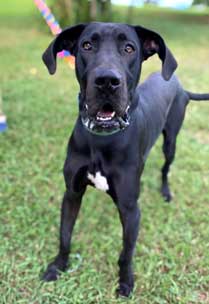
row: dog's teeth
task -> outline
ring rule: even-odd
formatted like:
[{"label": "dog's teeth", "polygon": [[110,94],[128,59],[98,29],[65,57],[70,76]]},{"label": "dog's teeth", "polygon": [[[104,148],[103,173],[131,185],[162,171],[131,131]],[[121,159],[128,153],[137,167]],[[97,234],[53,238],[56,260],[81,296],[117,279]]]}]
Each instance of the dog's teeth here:
[{"label": "dog's teeth", "polygon": [[115,110],[113,113],[112,111],[111,117],[112,119],[115,115]]},{"label": "dog's teeth", "polygon": [[106,121],[111,120],[112,117],[97,117],[97,120],[102,121]]},{"label": "dog's teeth", "polygon": [[112,119],[115,115],[115,112],[112,112],[109,116],[103,117],[99,115],[97,116],[97,120],[102,121],[108,121]]}]

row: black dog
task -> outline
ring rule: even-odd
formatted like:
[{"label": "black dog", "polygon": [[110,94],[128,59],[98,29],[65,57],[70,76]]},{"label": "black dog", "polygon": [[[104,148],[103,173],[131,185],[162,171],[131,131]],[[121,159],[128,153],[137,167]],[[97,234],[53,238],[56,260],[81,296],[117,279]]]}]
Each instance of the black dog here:
[{"label": "black dog", "polygon": [[[69,142],[67,156],[64,167],[64,174],[66,185],[66,190],[62,204],[59,254],[48,267],[43,277],[45,281],[56,280],[60,271],[64,271],[67,267],[72,231],[80,208],[82,197],[88,184],[109,193],[118,209],[123,229],[123,247],[119,260],[119,287],[117,291],[119,295],[128,296],[133,289],[134,283],[132,268],[132,258],[139,228],[140,212],[137,205],[140,189],[140,179],[148,153],[162,131],[164,138],[163,151],[165,155],[165,163],[162,169],[162,194],[166,201],[171,201],[171,196],[167,176],[170,165],[174,158],[176,141],[176,137],[181,127],[184,117],[186,107],[190,99],[201,100],[209,99],[209,94],[193,94],[184,90],[175,76],[172,76],[177,66],[176,61],[161,36],[154,32],[139,26],[131,26],[122,24],[100,23],[91,23],[87,25],[81,24],[64,30],[49,46],[43,55],[43,60],[52,75],[56,70],[56,54],[63,49],[70,51],[76,58],[76,75],[80,85],[79,102],[79,115],[72,135]],[[142,62],[157,52],[162,62],[162,75],[158,73],[152,74],[145,82],[138,86]]]}]

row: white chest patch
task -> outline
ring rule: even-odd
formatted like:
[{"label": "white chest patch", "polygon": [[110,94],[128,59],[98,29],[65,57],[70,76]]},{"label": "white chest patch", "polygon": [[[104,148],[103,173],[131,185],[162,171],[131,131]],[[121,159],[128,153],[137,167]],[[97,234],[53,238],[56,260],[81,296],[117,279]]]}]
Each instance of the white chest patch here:
[{"label": "white chest patch", "polygon": [[89,173],[88,172],[87,178],[94,184],[96,188],[100,190],[105,191],[109,190],[109,188],[106,177],[105,177],[100,174],[102,173],[98,171],[97,173],[96,171],[95,177],[93,174]]}]

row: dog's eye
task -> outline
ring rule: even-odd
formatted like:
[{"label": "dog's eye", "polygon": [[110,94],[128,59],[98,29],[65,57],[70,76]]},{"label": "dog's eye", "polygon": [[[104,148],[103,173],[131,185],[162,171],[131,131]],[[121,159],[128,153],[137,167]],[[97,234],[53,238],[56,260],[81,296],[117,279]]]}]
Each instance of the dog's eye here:
[{"label": "dog's eye", "polygon": [[84,50],[88,51],[92,49],[92,46],[90,42],[87,41],[82,44],[84,45],[82,45]]},{"label": "dog's eye", "polygon": [[127,52],[129,54],[133,53],[135,51],[134,47],[130,44],[127,44],[125,47],[125,52]]}]

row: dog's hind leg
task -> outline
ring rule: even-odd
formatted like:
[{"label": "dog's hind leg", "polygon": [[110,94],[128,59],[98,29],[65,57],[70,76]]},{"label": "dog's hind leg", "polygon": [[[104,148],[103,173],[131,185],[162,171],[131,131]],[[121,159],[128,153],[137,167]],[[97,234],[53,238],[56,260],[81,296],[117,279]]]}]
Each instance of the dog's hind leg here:
[{"label": "dog's hind leg", "polygon": [[69,190],[67,190],[64,195],[61,212],[61,216],[60,239],[60,243],[59,252],[53,262],[49,264],[46,271],[43,276],[43,280],[48,281],[53,281],[57,279],[60,271],[65,271],[67,267],[70,248],[70,245],[73,229],[81,204],[83,193],[74,193]]},{"label": "dog's hind leg", "polygon": [[165,130],[163,130],[164,141],[163,144],[163,152],[165,156],[165,162],[162,168],[162,182],[161,191],[163,198],[164,196],[165,201],[169,202],[172,198],[168,181],[168,175],[170,167],[173,161],[175,156],[176,144],[176,136],[170,136],[170,134]]},{"label": "dog's hind leg", "polygon": [[165,158],[165,162],[162,168],[162,182],[161,191],[162,195],[167,202],[171,201],[172,197],[169,185],[168,179],[168,175],[170,167],[175,157],[176,147],[176,139],[182,125],[184,118],[185,114],[186,106],[188,103],[188,97],[183,91],[182,94],[176,98],[169,112],[167,121],[163,130],[163,135],[164,139],[163,146],[163,151]]}]

